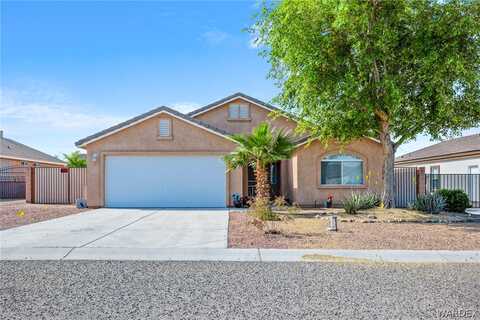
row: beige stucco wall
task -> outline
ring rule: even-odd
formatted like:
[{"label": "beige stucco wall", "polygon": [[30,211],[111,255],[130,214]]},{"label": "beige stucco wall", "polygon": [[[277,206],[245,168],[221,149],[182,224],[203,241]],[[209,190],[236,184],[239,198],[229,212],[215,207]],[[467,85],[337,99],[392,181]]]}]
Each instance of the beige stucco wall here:
[{"label": "beige stucco wall", "polygon": [[[105,156],[112,154],[158,155],[175,154],[185,155],[204,154],[226,154],[234,149],[234,143],[215,134],[166,114],[162,114],[145,121],[87,145],[87,166],[88,170],[87,187],[87,202],[90,207],[99,207],[104,205],[104,164]],[[241,193],[242,189],[241,169],[227,173],[227,190],[226,199],[235,192]],[[172,139],[158,139],[158,122],[159,118],[169,118],[172,122]],[[95,152],[97,156],[96,161],[92,161]]]},{"label": "beige stucco wall", "polygon": [[[285,197],[300,204],[310,204],[323,202],[329,194],[333,194],[335,202],[339,202],[354,190],[372,190],[380,192],[382,188],[382,167],[381,146],[376,142],[369,139],[361,139],[343,147],[334,143],[330,143],[327,149],[318,142],[314,142],[309,145],[301,146],[296,150],[292,158],[281,162],[281,190]],[[232,142],[215,134],[166,114],[161,114],[99,140],[86,145],[88,170],[87,187],[87,199],[89,207],[100,207],[104,205],[104,162],[107,155],[131,154],[140,155],[162,155],[173,154],[178,155],[213,154],[223,155],[232,151],[236,145]],[[320,173],[320,159],[330,153],[335,153],[341,151],[360,156],[364,161],[364,175],[365,185],[353,189],[349,186],[321,186],[319,181]],[[198,119],[230,132],[248,132],[262,121],[269,120],[274,127],[294,130],[295,122],[282,117],[273,120],[268,117],[269,111],[252,104],[250,105],[251,121],[228,121],[228,103],[220,107],[199,115]],[[226,203],[231,206],[231,194],[236,193],[247,195],[247,170],[240,168],[232,172],[227,172]],[[171,119],[172,127],[172,139],[158,139],[158,121],[161,117]],[[92,160],[94,154],[98,155],[96,161]]]},{"label": "beige stucco wall", "polygon": [[8,159],[4,158],[0,158],[0,168],[2,167],[6,167],[21,166],[22,164],[20,160]]},{"label": "beige stucco wall", "polygon": [[[364,138],[353,142],[343,147],[333,142],[329,144],[327,148],[321,143],[317,141],[310,144],[298,148],[289,162],[288,171],[290,182],[288,187],[291,191],[285,196],[298,204],[311,205],[315,203],[320,204],[327,199],[328,195],[333,195],[335,203],[340,203],[343,199],[354,191],[362,191],[371,190],[377,192],[381,192],[382,188],[382,149],[380,144],[372,140]],[[330,154],[341,152],[356,155],[363,159],[364,163],[364,185],[358,186],[326,186],[320,184],[320,162],[322,158]]]},{"label": "beige stucco wall", "polygon": [[[269,117],[270,111],[241,99],[236,99],[199,115],[195,117],[195,118],[231,133],[248,133],[262,121],[266,121],[272,124],[273,127],[280,128],[293,132],[296,126],[295,122],[282,116],[280,116],[273,118]],[[228,120],[229,103],[245,103],[250,105],[250,120]]]}]

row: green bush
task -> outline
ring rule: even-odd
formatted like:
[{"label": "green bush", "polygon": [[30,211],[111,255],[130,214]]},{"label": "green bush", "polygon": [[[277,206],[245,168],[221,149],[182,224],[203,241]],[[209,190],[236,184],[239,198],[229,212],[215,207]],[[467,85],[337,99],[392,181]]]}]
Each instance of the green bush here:
[{"label": "green bush", "polygon": [[412,208],[420,211],[427,212],[433,214],[437,214],[441,212],[445,208],[446,204],[444,198],[438,193],[434,193],[432,194],[422,195],[417,197],[416,201],[413,203]]},{"label": "green bush", "polygon": [[372,208],[378,206],[380,203],[380,197],[376,194],[372,192],[367,192],[365,193],[352,193],[350,196],[343,200],[343,205],[344,209],[347,214],[356,214],[359,210]]},{"label": "green bush", "polygon": [[446,210],[452,212],[459,212],[464,213],[466,208],[470,208],[470,202],[467,194],[462,190],[455,190],[441,189],[437,191],[445,200],[446,204]]}]

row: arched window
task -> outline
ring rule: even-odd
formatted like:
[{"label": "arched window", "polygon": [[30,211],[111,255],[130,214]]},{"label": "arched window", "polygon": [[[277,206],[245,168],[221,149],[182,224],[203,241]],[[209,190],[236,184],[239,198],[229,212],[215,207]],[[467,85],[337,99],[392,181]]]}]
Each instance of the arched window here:
[{"label": "arched window", "polygon": [[321,185],[359,185],[363,184],[363,160],[356,156],[345,154],[337,154],[324,157],[321,161]]}]

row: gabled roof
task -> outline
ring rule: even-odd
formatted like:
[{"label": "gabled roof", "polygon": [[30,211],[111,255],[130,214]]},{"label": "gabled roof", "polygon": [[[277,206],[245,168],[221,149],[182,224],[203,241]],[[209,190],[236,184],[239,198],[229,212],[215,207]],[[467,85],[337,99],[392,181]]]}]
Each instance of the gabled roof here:
[{"label": "gabled roof", "polygon": [[434,145],[411,152],[396,158],[394,162],[400,163],[404,162],[425,160],[437,158],[458,156],[467,155],[473,152],[480,152],[480,134],[476,134],[467,136],[449,140],[438,143]]},{"label": "gabled roof", "polygon": [[224,104],[239,98],[243,99],[258,106],[268,110],[269,111],[283,111],[278,108],[272,105],[252,97],[240,92],[238,92],[231,95],[216,101],[205,106],[195,110],[188,113],[189,116],[194,117],[206,112],[210,110],[218,107]]},{"label": "gabled roof", "polygon": [[66,163],[50,155],[30,147],[11,139],[5,138],[4,139],[3,134],[0,137],[0,157],[4,158],[11,159],[26,161],[30,161],[44,163],[60,164],[64,164]]},{"label": "gabled roof", "polygon": [[166,106],[161,106],[135,117],[111,127],[79,140],[75,144],[76,146],[81,147],[110,135],[127,128],[151,118],[163,113],[165,113],[203,129],[220,136],[229,139],[231,134],[226,131],[220,129],[186,115]]}]

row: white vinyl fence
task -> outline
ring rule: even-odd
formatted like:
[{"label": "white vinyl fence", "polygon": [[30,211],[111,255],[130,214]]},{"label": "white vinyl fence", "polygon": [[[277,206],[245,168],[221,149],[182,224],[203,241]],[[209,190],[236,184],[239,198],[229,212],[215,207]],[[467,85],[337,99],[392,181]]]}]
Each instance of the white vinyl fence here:
[{"label": "white vinyl fence", "polygon": [[75,203],[76,200],[80,198],[85,198],[86,182],[87,173],[86,168],[65,168],[43,167],[37,167],[35,170],[35,193],[34,202],[41,204],[68,204]]}]

